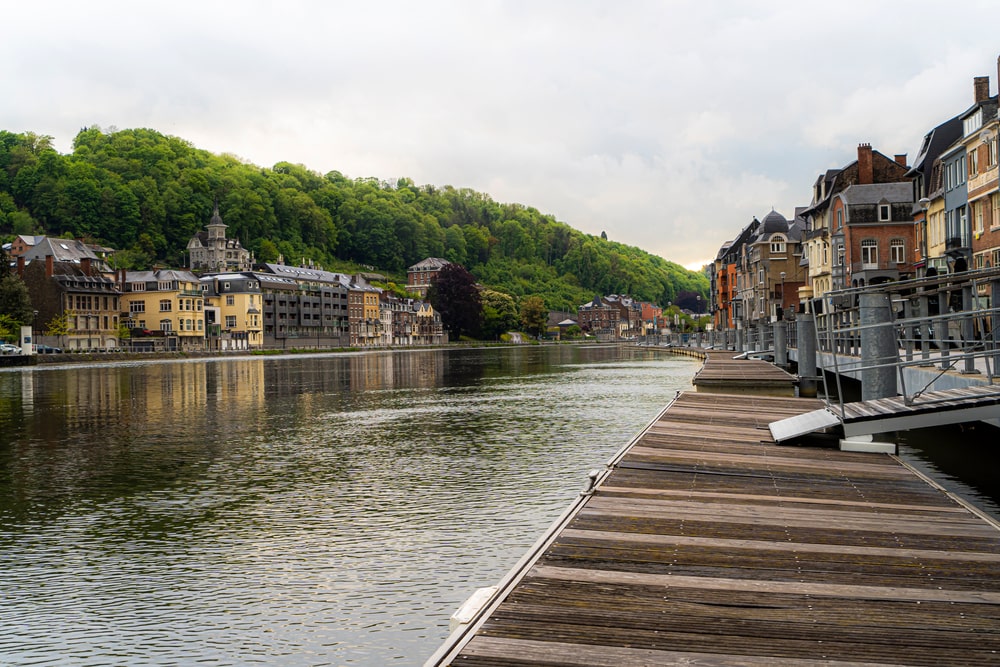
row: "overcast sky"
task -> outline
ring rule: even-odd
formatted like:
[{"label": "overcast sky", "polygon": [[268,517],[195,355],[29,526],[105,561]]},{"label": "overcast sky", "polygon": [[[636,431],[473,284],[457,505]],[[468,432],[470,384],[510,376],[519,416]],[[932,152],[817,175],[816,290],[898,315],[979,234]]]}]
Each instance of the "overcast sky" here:
[{"label": "overcast sky", "polygon": [[706,262],[749,221],[775,209],[791,219],[795,206],[809,203],[811,183],[820,172],[854,161],[858,143],[867,142],[887,156],[906,152],[912,162],[924,132],[972,105],[974,76],[988,76],[996,94],[1000,2],[968,0],[955,7],[937,2],[676,1],[650,2],[576,0],[412,2],[104,1],[33,1],[6,5],[0,51],[0,129],[51,135],[59,152],[68,152],[80,128],[151,128],[216,153],[230,153],[261,167],[288,160],[322,173],[455,186],[486,192],[496,201],[530,205],[578,229],[635,246],[693,268]]}]

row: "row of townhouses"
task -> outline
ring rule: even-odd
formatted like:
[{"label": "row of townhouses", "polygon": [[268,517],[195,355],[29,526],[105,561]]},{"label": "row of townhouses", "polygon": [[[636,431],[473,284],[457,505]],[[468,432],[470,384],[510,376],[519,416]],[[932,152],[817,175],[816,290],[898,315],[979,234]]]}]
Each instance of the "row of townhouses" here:
[{"label": "row of townhouses", "polygon": [[[429,345],[448,342],[439,314],[425,300],[399,297],[372,285],[364,275],[349,276],[309,266],[289,266],[282,262],[254,265],[251,253],[233,239],[228,239],[217,206],[208,226],[188,243],[191,268],[137,271],[113,270],[108,263],[113,251],[74,240],[27,236],[16,237],[9,250],[17,271],[26,284],[35,311],[33,326],[40,335],[34,341],[73,351],[128,349],[139,351],[197,351]],[[430,257],[410,269],[411,292],[423,295],[434,274],[447,262]]]},{"label": "row of townhouses", "polygon": [[578,324],[581,330],[602,340],[615,340],[647,335],[670,325],[663,318],[662,308],[648,302],[640,302],[628,296],[614,294],[600,297],[577,307],[577,322],[561,322],[560,326],[570,323]]},{"label": "row of townhouses", "polygon": [[840,168],[829,170],[815,178],[809,205],[797,207],[791,220],[774,211],[744,227],[736,238],[722,245],[711,268],[713,324],[718,329],[737,329],[788,316],[808,303],[818,312],[834,305],[822,297],[832,291],[917,277],[1000,266],[1000,170],[998,166],[998,95],[989,96],[989,77],[976,77],[973,82],[973,105],[925,133],[912,166],[904,154],[884,155],[865,142],[858,146],[856,160]]}]

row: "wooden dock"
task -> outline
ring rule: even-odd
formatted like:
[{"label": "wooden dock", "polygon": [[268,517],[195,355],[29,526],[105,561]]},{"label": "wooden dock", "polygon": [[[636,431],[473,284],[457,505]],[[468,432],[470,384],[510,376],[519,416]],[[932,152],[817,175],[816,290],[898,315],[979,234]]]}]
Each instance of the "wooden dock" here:
[{"label": "wooden dock", "polygon": [[593,494],[581,498],[531,556],[504,581],[496,598],[465,631],[457,631],[426,665],[514,666],[753,665],[1000,665],[1000,531],[995,523],[959,502],[890,455],[841,452],[820,442],[798,447],[776,446],[768,431],[769,422],[815,409],[819,401],[795,398],[683,392],[599,480]]},{"label": "wooden dock", "polygon": [[785,396],[794,396],[797,378],[766,361],[755,359],[735,359],[735,352],[706,351],[706,362],[691,382],[697,391],[704,392]]}]

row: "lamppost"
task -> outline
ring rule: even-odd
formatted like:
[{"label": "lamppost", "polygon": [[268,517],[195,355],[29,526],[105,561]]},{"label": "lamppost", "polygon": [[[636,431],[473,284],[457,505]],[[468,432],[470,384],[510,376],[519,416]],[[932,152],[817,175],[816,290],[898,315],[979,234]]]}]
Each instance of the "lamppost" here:
[{"label": "lamppost", "polygon": [[779,275],[781,280],[780,302],[779,309],[779,319],[785,319],[784,312],[785,314],[784,291],[784,286],[786,275],[786,271],[781,271]]},{"label": "lamppost", "polygon": [[921,250],[921,258],[923,262],[923,271],[925,276],[929,267],[928,246],[928,212],[931,201],[928,197],[923,197],[918,202],[923,215],[923,221],[921,227],[921,236],[920,240]]}]

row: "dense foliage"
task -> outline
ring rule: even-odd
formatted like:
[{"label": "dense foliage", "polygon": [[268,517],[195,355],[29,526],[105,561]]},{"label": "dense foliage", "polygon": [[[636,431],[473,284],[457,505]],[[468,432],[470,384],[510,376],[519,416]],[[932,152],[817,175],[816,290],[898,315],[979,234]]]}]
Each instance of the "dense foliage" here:
[{"label": "dense foliage", "polygon": [[550,310],[573,310],[596,295],[618,293],[665,305],[683,291],[707,295],[707,278],[638,249],[585,234],[530,207],[495,202],[486,194],[450,186],[417,185],[405,178],[390,183],[371,178],[349,179],[335,171],[322,176],[300,165],[281,162],[268,169],[249,164],[233,155],[216,155],[194,147],[186,141],[147,129],[112,131],[90,127],[77,134],[71,155],[53,150],[50,137],[0,131],[0,235],[39,234],[85,238],[120,250],[115,259],[124,268],[147,268],[155,264],[182,266],[187,241],[207,224],[216,198],[229,234],[254,251],[258,261],[275,261],[281,254],[289,264],[306,259],[335,271],[348,266],[367,266],[402,279],[406,268],[427,257],[441,257],[466,266],[480,283],[518,298],[540,294]]},{"label": "dense foliage", "polygon": [[427,299],[440,315],[444,327],[449,333],[450,339],[456,341],[463,337],[475,337],[480,335],[483,323],[483,310],[482,297],[474,276],[460,264],[448,264],[441,268],[428,291]]}]

